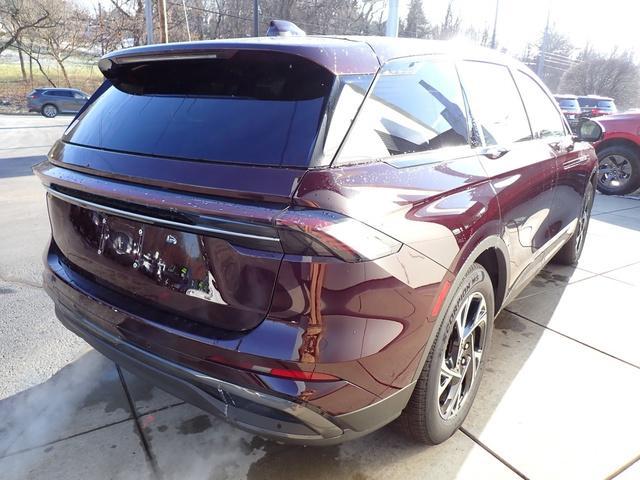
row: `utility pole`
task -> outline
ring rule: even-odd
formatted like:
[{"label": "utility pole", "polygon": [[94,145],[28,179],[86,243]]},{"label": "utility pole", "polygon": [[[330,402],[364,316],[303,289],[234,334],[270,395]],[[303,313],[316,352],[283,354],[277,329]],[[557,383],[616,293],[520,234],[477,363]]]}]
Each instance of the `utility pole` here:
[{"label": "utility pole", "polygon": [[500,0],[496,0],[496,4],[494,21],[492,37],[491,44],[491,48],[494,49],[496,48],[496,37],[497,27],[499,12],[499,4]]},{"label": "utility pole", "polygon": [[398,37],[399,16],[398,5],[398,0],[389,0],[388,13],[386,25],[386,36],[393,37]]},{"label": "utility pole", "polygon": [[253,3],[253,36],[258,38],[259,34],[259,0],[254,0]]},{"label": "utility pole", "polygon": [[161,37],[160,39],[161,43],[168,43],[168,30],[167,17],[166,4],[165,0],[158,0],[158,7],[160,27],[160,33]]},{"label": "utility pole", "polygon": [[546,23],[542,44],[539,55],[537,69],[537,76],[543,79],[545,64],[545,59],[548,42],[549,29],[550,13],[551,7],[549,6]]},{"label": "utility pole", "polygon": [[152,0],[145,0],[145,5],[144,10],[146,27],[147,39],[147,44],[154,44],[153,33],[153,15]]}]

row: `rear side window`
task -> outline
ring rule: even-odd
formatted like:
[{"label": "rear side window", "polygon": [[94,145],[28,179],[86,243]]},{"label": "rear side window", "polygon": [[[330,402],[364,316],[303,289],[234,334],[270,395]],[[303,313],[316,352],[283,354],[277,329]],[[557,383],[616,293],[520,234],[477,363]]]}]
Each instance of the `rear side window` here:
[{"label": "rear side window", "polygon": [[216,58],[156,61],[122,65],[107,73],[113,84],[84,112],[64,139],[70,143],[110,150],[149,155],[238,164],[308,166],[328,98],[335,78],[332,73],[302,57],[273,52],[239,51],[221,52]]},{"label": "rear side window", "polygon": [[383,66],[375,81],[370,94],[365,101],[339,154],[338,163],[347,163],[373,160],[398,155],[429,151],[444,147],[468,145],[468,129],[462,92],[454,64],[444,60],[414,57],[390,61]]},{"label": "rear side window", "polygon": [[597,101],[596,99],[588,98],[579,98],[579,102],[580,106],[585,107],[596,107],[597,105]]},{"label": "rear side window", "polygon": [[611,109],[615,108],[614,102],[611,100],[600,100],[597,102],[597,106],[603,108],[607,108]]},{"label": "rear side window", "polygon": [[528,75],[518,71],[515,74],[522,98],[525,104],[531,125],[535,138],[543,138],[557,136],[561,136],[565,134],[564,124],[553,100],[549,97],[538,83]]},{"label": "rear side window", "polygon": [[502,65],[471,61],[461,62],[460,71],[463,85],[469,101],[472,115],[476,123],[480,125],[486,145],[506,144],[515,142],[531,140],[531,132],[528,120],[518,91],[508,68]]}]

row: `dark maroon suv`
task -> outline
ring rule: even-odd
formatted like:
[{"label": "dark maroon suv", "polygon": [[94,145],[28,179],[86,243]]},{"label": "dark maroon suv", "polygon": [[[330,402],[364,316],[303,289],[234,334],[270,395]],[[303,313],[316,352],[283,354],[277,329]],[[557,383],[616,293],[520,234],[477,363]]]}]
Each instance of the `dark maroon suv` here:
[{"label": "dark maroon suv", "polygon": [[[36,170],[46,189],[53,238],[46,254],[45,284],[61,322],[111,359],[172,393],[247,430],[279,440],[307,444],[334,443],[366,434],[398,418],[415,439],[436,444],[451,436],[467,414],[479,385],[495,316],[551,258],[573,264],[580,255],[590,215],[597,163],[592,146],[573,136],[551,94],[526,67],[490,50],[459,50],[444,43],[383,38],[290,37],[157,45],[114,52],[98,63],[106,81]],[[597,140],[602,132],[598,124],[587,120],[581,128],[582,140]]]}]

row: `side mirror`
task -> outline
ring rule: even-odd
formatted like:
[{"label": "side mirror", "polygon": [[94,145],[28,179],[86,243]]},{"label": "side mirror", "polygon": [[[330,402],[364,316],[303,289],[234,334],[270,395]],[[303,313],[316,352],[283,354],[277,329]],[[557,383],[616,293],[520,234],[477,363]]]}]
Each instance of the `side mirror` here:
[{"label": "side mirror", "polygon": [[602,139],[604,135],[605,131],[604,127],[598,122],[590,119],[584,118],[579,124],[576,130],[576,140],[580,141],[584,141],[592,143],[596,142]]}]

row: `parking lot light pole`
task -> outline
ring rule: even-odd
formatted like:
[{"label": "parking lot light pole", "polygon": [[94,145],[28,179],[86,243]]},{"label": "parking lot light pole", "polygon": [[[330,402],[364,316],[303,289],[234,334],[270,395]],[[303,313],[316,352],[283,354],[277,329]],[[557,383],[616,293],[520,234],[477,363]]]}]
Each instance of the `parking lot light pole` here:
[{"label": "parking lot light pole", "polygon": [[147,40],[147,44],[154,44],[153,33],[153,25],[152,4],[152,0],[145,0],[145,4],[144,9],[146,25]]},{"label": "parking lot light pole", "polygon": [[386,25],[386,36],[393,37],[397,37],[398,35],[399,18],[398,5],[398,0],[389,0],[388,13]]},{"label": "parking lot light pole", "polygon": [[254,37],[258,37],[259,35],[259,0],[254,0],[253,5],[253,33]]}]

